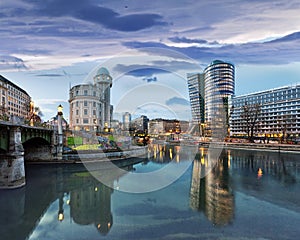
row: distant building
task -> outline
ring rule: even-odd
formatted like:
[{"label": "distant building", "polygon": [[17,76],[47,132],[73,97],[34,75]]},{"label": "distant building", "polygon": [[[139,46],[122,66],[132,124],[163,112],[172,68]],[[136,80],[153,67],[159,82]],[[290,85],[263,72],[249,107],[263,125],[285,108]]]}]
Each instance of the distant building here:
[{"label": "distant building", "polygon": [[153,119],[149,121],[148,126],[148,134],[153,136],[164,135],[167,133],[170,134],[178,134],[184,132],[186,132],[188,129],[189,122],[185,121],[180,121],[176,119],[163,119],[159,118],[157,119]]},{"label": "distant building", "polygon": [[128,131],[130,126],[131,120],[131,114],[129,112],[125,112],[123,115],[123,129],[124,131]]},{"label": "distant building", "polygon": [[130,132],[133,134],[138,133],[142,133],[147,134],[148,132],[148,125],[149,119],[145,116],[143,115],[138,118],[132,120],[130,124]]},{"label": "distant building", "polygon": [[188,73],[187,76],[188,89],[189,93],[190,101],[192,116],[192,120],[196,123],[204,123],[205,117],[204,112],[205,108],[204,99],[205,94],[204,87],[204,74],[202,73]]},{"label": "distant building", "polygon": [[259,104],[260,108],[258,118],[254,127],[254,135],[261,137],[272,137],[276,138],[283,137],[291,137],[295,138],[300,136],[300,85],[295,85],[293,86],[287,86],[238,96],[232,98],[232,112],[230,118],[230,132],[231,136],[246,136],[246,121],[243,115],[243,106]]},{"label": "distant building", "polygon": [[24,119],[28,118],[28,117],[30,113],[30,108],[31,98],[27,92],[18,86],[7,79],[0,75],[0,114],[1,116],[5,115],[9,117],[13,116],[17,116]]},{"label": "distant building", "polygon": [[112,117],[112,112],[113,108],[110,104],[110,89],[112,86],[112,78],[109,73],[107,69],[102,67],[97,72],[93,79],[94,79],[94,84],[85,84],[77,85],[71,88],[69,92],[70,114],[70,129],[78,131],[80,130],[89,131],[100,132],[106,129],[110,128]]}]

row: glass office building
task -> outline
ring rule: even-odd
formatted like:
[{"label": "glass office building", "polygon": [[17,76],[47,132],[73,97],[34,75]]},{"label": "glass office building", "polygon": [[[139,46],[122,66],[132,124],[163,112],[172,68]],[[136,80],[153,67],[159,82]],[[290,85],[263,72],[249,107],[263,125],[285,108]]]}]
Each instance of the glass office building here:
[{"label": "glass office building", "polygon": [[204,123],[205,118],[204,117],[204,74],[202,73],[188,73],[187,75],[187,79],[189,95],[191,108],[192,118],[193,122],[198,124],[200,123]]},{"label": "glass office building", "polygon": [[218,60],[214,60],[210,65],[205,68],[204,72],[205,76],[204,81],[205,89],[204,87],[205,95],[205,119],[206,127],[208,130],[208,135],[212,134],[209,132],[215,127],[222,127],[228,126],[228,100],[234,95],[235,87],[235,72],[234,65],[230,63]]},{"label": "glass office building", "polygon": [[246,104],[252,106],[259,103],[260,109],[258,117],[254,127],[254,136],[263,137],[270,137],[277,138],[285,136],[286,137],[298,137],[300,134],[300,85],[295,85],[293,86],[287,86],[258,92],[234,97],[232,99],[232,113],[230,117],[230,136],[246,136],[245,127],[245,120],[243,116],[243,106]]}]

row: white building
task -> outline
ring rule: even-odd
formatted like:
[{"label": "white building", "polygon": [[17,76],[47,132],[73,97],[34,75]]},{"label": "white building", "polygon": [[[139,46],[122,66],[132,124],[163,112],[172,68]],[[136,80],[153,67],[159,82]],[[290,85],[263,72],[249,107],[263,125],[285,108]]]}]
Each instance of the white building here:
[{"label": "white building", "polygon": [[284,133],[289,137],[300,137],[300,85],[296,85],[294,86],[287,86],[243,95],[234,97],[232,99],[232,112],[230,118],[230,132],[231,136],[246,136],[245,127],[245,120],[243,117],[243,107],[246,103],[249,106],[253,106],[257,104],[260,106],[260,110],[254,129],[254,136],[260,137],[264,136],[277,138],[282,137]]},{"label": "white building", "polygon": [[69,122],[71,130],[82,131],[88,131],[101,132],[105,128],[109,128],[112,118],[112,107],[110,104],[110,89],[112,86],[112,78],[109,73],[107,69],[102,67],[97,72],[93,79],[94,79],[94,84],[85,84],[77,85],[71,88],[69,92],[70,114],[70,118]]}]

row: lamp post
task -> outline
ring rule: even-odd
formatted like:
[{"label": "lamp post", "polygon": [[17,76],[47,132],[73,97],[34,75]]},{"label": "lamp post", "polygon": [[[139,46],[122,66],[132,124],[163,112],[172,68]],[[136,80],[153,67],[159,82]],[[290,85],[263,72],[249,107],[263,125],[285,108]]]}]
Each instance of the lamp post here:
[{"label": "lamp post", "polygon": [[58,137],[57,154],[57,159],[60,160],[62,159],[63,147],[63,134],[62,123],[62,119],[63,111],[62,113],[63,108],[61,104],[60,104],[57,109],[57,117]]}]

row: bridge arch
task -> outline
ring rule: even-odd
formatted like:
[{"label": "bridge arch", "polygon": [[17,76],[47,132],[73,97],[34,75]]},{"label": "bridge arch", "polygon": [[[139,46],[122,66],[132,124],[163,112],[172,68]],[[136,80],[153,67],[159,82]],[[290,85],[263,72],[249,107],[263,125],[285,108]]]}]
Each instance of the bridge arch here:
[{"label": "bridge arch", "polygon": [[49,160],[52,158],[51,144],[49,141],[42,137],[33,137],[23,143],[24,153],[24,159],[28,161],[32,161]]}]

